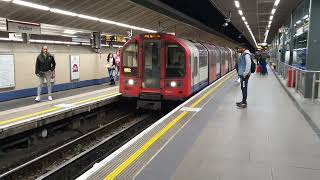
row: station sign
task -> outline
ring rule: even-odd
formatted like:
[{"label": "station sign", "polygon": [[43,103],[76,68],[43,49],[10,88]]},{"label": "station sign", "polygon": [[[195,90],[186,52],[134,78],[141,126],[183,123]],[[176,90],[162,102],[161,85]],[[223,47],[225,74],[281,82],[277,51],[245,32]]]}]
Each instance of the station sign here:
[{"label": "station sign", "polygon": [[40,24],[36,23],[25,22],[21,21],[7,20],[7,31],[12,32],[22,33],[33,34],[41,34],[41,29]]}]

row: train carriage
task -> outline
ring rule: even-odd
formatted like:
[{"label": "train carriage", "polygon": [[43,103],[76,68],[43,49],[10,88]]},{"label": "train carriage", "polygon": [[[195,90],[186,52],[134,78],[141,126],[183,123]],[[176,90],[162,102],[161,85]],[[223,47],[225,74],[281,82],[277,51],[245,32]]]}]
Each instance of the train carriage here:
[{"label": "train carriage", "polygon": [[153,34],[141,34],[135,36],[125,44],[121,51],[120,74],[119,84],[120,91],[124,97],[131,97],[136,98],[138,107],[157,109],[161,107],[161,102],[168,100],[173,101],[184,100],[213,82],[219,77],[224,75],[229,71],[227,67],[233,63],[227,61],[232,60],[231,51],[228,53],[226,48],[216,46],[211,44],[194,42],[176,37],[169,34],[157,33]]}]

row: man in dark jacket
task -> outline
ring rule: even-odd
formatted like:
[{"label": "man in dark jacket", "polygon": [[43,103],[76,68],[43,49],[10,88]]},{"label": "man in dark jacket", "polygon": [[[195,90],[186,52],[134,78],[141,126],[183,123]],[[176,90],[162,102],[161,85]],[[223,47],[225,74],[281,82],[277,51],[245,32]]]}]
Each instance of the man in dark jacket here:
[{"label": "man in dark jacket", "polygon": [[53,56],[49,53],[48,52],[48,47],[43,45],[41,53],[38,56],[36,62],[35,70],[35,74],[39,77],[39,84],[37,92],[37,96],[35,100],[39,102],[40,100],[40,98],[42,87],[45,83],[44,84],[44,79],[46,79],[48,91],[48,100],[51,101],[52,101],[51,93],[52,91],[52,86],[51,81],[52,73],[55,69],[56,64]]}]

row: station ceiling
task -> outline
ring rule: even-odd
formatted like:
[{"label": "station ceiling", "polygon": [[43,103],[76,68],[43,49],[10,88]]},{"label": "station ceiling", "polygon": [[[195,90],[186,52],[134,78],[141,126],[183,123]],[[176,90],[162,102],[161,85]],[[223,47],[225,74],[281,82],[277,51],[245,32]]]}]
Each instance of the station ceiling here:
[{"label": "station ceiling", "polygon": [[[198,1],[190,0],[177,1],[165,0],[82,0],[25,0],[25,1],[72,12],[105,19],[157,31],[173,32],[180,36],[191,38],[199,38],[204,41],[213,41],[219,44],[226,45],[231,42],[234,44],[241,43],[249,43],[254,44],[241,19],[234,4],[234,0],[200,0]],[[0,16],[8,19],[61,26],[93,31],[105,32],[113,34],[127,35],[128,28],[92,20],[52,12],[19,5],[9,2],[0,1]],[[267,25],[266,18],[269,18],[274,0],[239,0],[249,24],[257,41],[262,42],[265,29]],[[271,27],[269,36],[270,38],[289,16],[291,11],[302,0],[281,0]],[[231,23],[226,29],[221,27],[230,10],[232,14]],[[51,30],[63,33],[64,29],[59,26],[58,30]],[[244,36],[241,38],[238,37],[243,30]],[[135,29],[133,34],[142,32]],[[229,39],[228,43],[223,39]]]}]

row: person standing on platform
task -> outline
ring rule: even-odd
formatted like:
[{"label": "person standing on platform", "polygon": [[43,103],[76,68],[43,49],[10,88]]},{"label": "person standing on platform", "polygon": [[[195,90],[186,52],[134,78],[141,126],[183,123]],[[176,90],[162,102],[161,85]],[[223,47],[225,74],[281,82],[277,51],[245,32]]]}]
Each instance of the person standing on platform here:
[{"label": "person standing on platform", "polygon": [[266,51],[264,50],[262,50],[260,54],[261,54],[260,57],[259,64],[260,62],[261,70],[261,74],[264,75],[268,75],[267,67],[267,63],[268,55]]},{"label": "person standing on platform", "polygon": [[120,61],[120,51],[119,49],[116,53],[115,58],[115,80],[118,81],[119,77],[119,73],[120,69],[119,71]]},{"label": "person standing on platform", "polygon": [[240,82],[242,94],[242,101],[236,103],[237,106],[241,108],[246,108],[247,106],[247,100],[248,86],[248,82],[250,77],[251,71],[251,54],[249,50],[244,46],[240,46],[242,47],[238,48],[238,52],[242,54],[240,55],[239,59],[238,70],[238,74],[240,78]]},{"label": "person standing on platform", "polygon": [[115,81],[113,76],[113,72],[115,69],[115,58],[114,58],[112,53],[109,53],[107,58],[106,67],[107,68],[110,80],[110,84],[109,82],[110,85],[115,85]]},{"label": "person standing on platform", "polygon": [[43,46],[41,52],[38,56],[36,62],[35,69],[35,73],[39,78],[39,85],[37,91],[37,96],[35,100],[35,101],[39,102],[41,100],[40,95],[41,95],[42,87],[43,86],[45,85],[45,78],[48,90],[48,100],[51,101],[52,101],[52,95],[51,97],[52,89],[51,78],[53,74],[52,74],[55,69],[56,65],[54,57],[48,52],[48,48],[47,46]]}]

